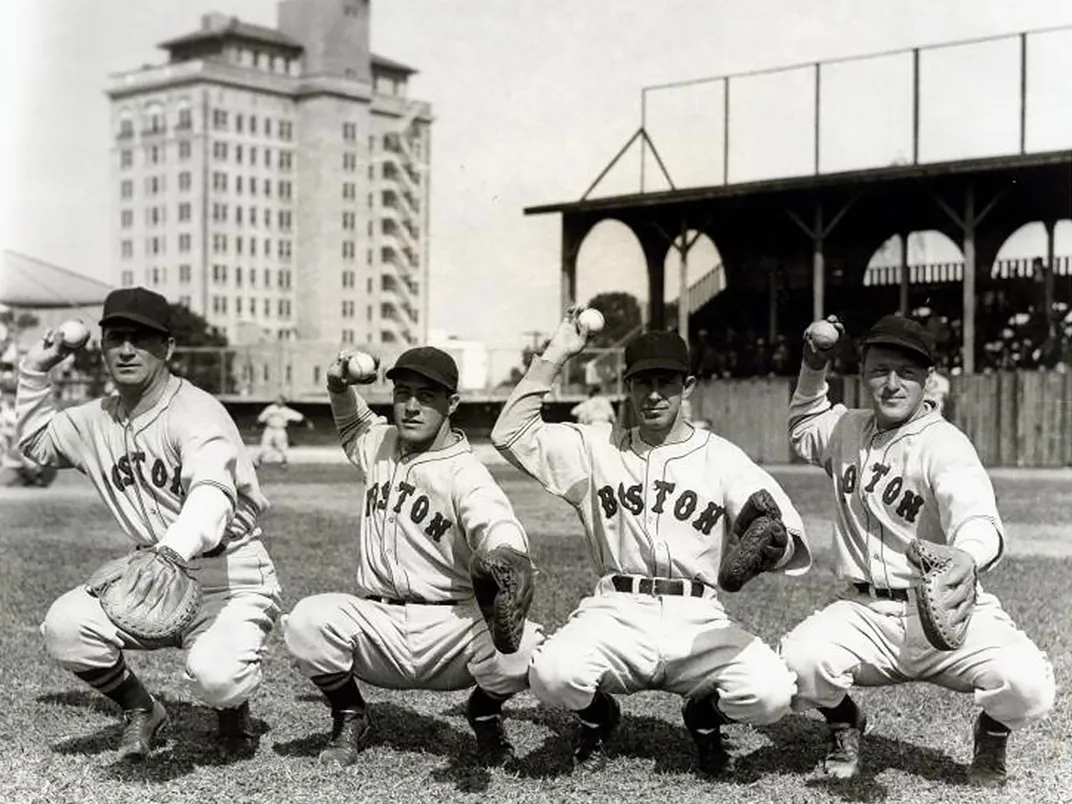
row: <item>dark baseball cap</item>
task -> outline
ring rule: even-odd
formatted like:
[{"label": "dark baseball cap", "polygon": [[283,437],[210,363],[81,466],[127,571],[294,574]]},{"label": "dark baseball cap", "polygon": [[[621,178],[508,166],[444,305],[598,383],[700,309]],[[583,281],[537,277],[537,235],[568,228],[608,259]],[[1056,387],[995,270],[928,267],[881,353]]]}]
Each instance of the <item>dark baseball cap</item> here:
[{"label": "dark baseball cap", "polygon": [[428,345],[407,350],[399,357],[392,368],[384,375],[389,379],[396,379],[400,372],[409,371],[415,373],[440,385],[452,392],[457,391],[458,379],[458,370],[454,359],[447,353],[437,348]]},{"label": "dark baseball cap", "polygon": [[133,323],[169,335],[171,334],[170,321],[171,308],[166,298],[160,294],[142,287],[119,288],[109,293],[105,300],[103,308],[103,316],[99,323],[101,327],[126,323]]},{"label": "dark baseball cap", "polygon": [[690,373],[689,347],[678,334],[673,332],[651,331],[638,335],[626,345],[624,354],[625,368],[623,379],[627,379],[640,372],[657,370],[681,373],[686,375]]},{"label": "dark baseball cap", "polygon": [[897,314],[890,314],[879,319],[874,325],[860,340],[860,345],[864,348],[875,345],[890,346],[906,351],[923,360],[926,366],[934,365],[934,345],[932,337],[923,326],[913,320]]}]

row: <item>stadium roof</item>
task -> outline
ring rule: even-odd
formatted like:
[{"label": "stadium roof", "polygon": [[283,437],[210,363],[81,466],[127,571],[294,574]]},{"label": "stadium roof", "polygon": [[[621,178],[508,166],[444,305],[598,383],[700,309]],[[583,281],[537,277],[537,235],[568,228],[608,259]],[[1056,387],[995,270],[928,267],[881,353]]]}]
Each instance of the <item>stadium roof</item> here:
[{"label": "stadium roof", "polygon": [[113,287],[92,278],[49,263],[4,249],[0,273],[0,304],[15,308],[36,309],[48,309],[100,305]]}]

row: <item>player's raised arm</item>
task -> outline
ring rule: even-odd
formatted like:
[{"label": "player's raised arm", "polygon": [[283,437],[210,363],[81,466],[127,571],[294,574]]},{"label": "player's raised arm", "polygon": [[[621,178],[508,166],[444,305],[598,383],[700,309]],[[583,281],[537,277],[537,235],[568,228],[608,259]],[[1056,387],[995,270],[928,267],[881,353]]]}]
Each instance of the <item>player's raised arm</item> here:
[{"label": "player's raised arm", "polygon": [[797,384],[790,402],[788,421],[790,443],[797,454],[811,463],[821,463],[823,455],[837,421],[847,411],[843,405],[832,405],[827,396],[829,388],[826,378],[826,372],[831,352],[844,333],[844,326],[832,316],[826,320],[813,322],[804,332],[803,356]]},{"label": "player's raised arm", "polygon": [[362,460],[360,448],[364,437],[375,427],[387,425],[387,420],[373,412],[364,399],[354,388],[354,384],[369,384],[376,379],[379,362],[365,353],[356,352],[352,353],[340,352],[327,370],[326,375],[332,413],[339,439],[344,451],[352,463],[363,473],[367,471],[367,466]]},{"label": "player's raised arm", "polygon": [[491,433],[492,443],[509,462],[541,482],[548,491],[571,500],[582,495],[584,486],[591,476],[590,464],[581,427],[570,424],[549,424],[541,417],[541,406],[554,381],[567,361],[583,351],[591,331],[579,318],[579,309],[571,306],[541,355],[535,357],[525,375],[507,399]]},{"label": "player's raised arm", "polygon": [[65,344],[59,334],[49,330],[20,362],[16,395],[16,439],[19,450],[38,464],[61,468],[81,465],[80,450],[83,442],[71,411],[58,411],[49,372],[75,350]]}]

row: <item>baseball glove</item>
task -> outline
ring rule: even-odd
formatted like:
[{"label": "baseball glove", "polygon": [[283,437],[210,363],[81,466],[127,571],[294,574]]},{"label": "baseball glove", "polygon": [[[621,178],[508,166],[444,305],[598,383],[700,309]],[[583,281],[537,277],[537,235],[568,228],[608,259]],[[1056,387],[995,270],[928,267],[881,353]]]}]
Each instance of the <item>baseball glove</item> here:
[{"label": "baseball glove", "polygon": [[737,592],[754,577],[775,567],[784,554],[788,541],[788,534],[783,522],[779,507],[769,492],[761,488],[749,497],[736,520],[721,562],[718,579],[719,585],[728,592]]},{"label": "baseball glove", "polygon": [[977,571],[974,561],[969,554],[957,548],[925,541],[915,540],[909,546],[905,554],[910,563],[921,571],[921,577],[916,583],[916,600],[922,628],[927,639],[936,649],[945,651],[957,649],[963,644],[970,618],[976,602]]},{"label": "baseball glove", "polygon": [[501,654],[516,653],[520,646],[527,614],[533,600],[535,571],[529,556],[515,549],[507,546],[500,546],[488,551],[476,551],[470,561],[470,572],[475,597],[489,628],[494,646]]},{"label": "baseball glove", "polygon": [[174,645],[178,637],[189,627],[201,607],[202,591],[200,583],[190,573],[190,567],[175,551],[167,547],[157,547],[150,549],[140,549],[107,563],[95,572],[85,584],[89,593],[98,598],[105,613],[116,626],[148,646],[159,647]]}]

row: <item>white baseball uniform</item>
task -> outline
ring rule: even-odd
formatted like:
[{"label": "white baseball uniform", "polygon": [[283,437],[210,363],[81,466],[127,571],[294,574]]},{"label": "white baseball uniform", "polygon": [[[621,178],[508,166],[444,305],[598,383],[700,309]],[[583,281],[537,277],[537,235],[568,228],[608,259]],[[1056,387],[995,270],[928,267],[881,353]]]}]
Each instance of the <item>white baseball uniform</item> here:
[{"label": "white baseball uniform", "polygon": [[718,690],[720,710],[731,719],[758,724],[773,722],[786,713],[795,690],[793,676],[770,647],[735,623],[725,612],[716,588],[720,559],[733,522],[751,493],[766,488],[779,504],[793,545],[779,570],[789,574],[804,573],[812,559],[799,514],[777,482],[736,446],[712,433],[695,429],[686,441],[654,447],[643,442],[637,428],[543,422],[539,410],[558,370],[554,364],[537,357],[506,403],[492,433],[492,441],[510,462],[542,483],[545,489],[573,505],[581,520],[596,569],[602,577],[564,626],[537,649],[529,676],[532,690],[544,704],[579,711],[588,706],[597,690],[618,694],[658,688],[692,699],[703,699]]},{"label": "white baseball uniform", "polygon": [[[202,486],[223,491],[232,506],[226,525],[214,542],[199,543],[191,562],[205,589],[201,613],[175,646],[187,648],[185,675],[196,697],[214,708],[233,707],[247,700],[261,682],[261,653],[279,611],[280,591],[275,569],[260,539],[259,515],[269,506],[233,420],[216,399],[181,378],[171,377],[154,407],[128,420],[121,412],[118,397],[108,397],[58,411],[47,374],[21,368],[17,396],[19,447],[38,463],[59,468],[75,468],[87,476],[121,528],[135,546],[148,547],[173,537],[187,500]],[[97,599],[80,586],[59,597],[48,610],[41,628],[49,654],[74,673],[110,667],[119,659],[121,649],[143,649],[138,640],[120,630],[106,617]]]},{"label": "white baseball uniform", "polygon": [[261,451],[258,456],[258,462],[262,462],[270,455],[275,455],[283,462],[287,462],[287,451],[289,447],[287,428],[289,424],[302,422],[306,419],[301,413],[285,405],[277,403],[271,403],[259,415],[257,421],[263,425],[263,429],[260,443]]},{"label": "white baseball uniform", "polygon": [[527,667],[532,651],[543,639],[541,627],[527,621],[520,650],[508,656],[497,652],[474,596],[468,566],[474,551],[504,545],[528,553],[528,539],[508,500],[461,432],[454,431],[452,444],[440,449],[401,455],[397,428],[372,412],[350,388],[346,393],[330,395],[333,413],[343,448],[358,474],[365,491],[359,502],[356,582],[353,594],[321,594],[302,599],[284,619],[284,641],[307,677],[347,672],[368,683],[384,688],[456,690],[477,684],[488,692],[506,697],[527,687]]},{"label": "white baseball uniform", "polygon": [[990,480],[968,438],[926,400],[927,413],[895,429],[880,431],[871,410],[849,410],[828,400],[825,371],[803,367],[790,405],[789,430],[794,450],[803,458],[824,468],[831,479],[835,508],[834,539],[837,575],[847,583],[838,600],[803,621],[783,639],[781,651],[789,666],[797,673],[799,691],[793,708],[834,707],[852,685],[878,686],[909,681],[927,681],[962,692],[974,692],[976,702],[993,718],[1014,730],[1047,715],[1055,696],[1053,671],[1044,654],[1016,627],[995,596],[980,589],[963,647],[946,653],[932,648],[922,633],[911,587],[918,575],[906,558],[906,548],[915,539],[956,546],[972,555],[981,572],[996,565],[1004,549],[1004,533]]}]

